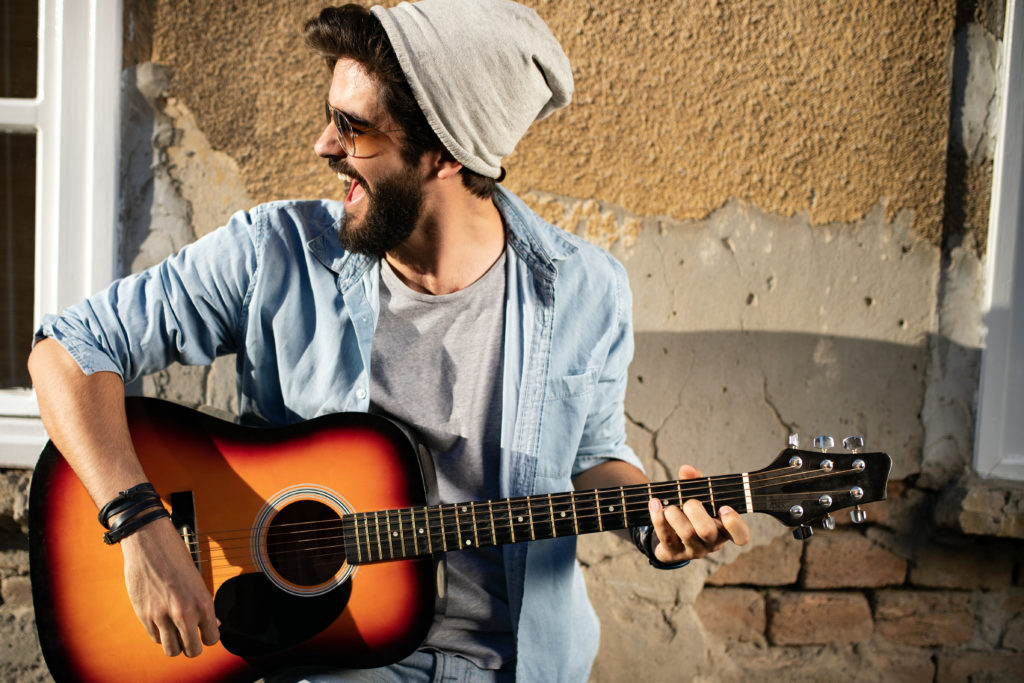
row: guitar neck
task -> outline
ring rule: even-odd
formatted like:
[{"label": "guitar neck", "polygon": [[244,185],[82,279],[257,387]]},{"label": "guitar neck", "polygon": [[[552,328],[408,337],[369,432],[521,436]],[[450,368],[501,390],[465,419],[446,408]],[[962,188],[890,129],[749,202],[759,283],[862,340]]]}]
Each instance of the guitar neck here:
[{"label": "guitar neck", "polygon": [[474,548],[616,530],[650,523],[648,502],[653,496],[661,499],[665,505],[681,505],[684,500],[695,498],[702,500],[710,515],[723,505],[728,505],[740,512],[755,512],[748,474],[714,477],[493,500],[357,513],[345,517],[342,522],[346,559],[353,564],[364,564]]}]

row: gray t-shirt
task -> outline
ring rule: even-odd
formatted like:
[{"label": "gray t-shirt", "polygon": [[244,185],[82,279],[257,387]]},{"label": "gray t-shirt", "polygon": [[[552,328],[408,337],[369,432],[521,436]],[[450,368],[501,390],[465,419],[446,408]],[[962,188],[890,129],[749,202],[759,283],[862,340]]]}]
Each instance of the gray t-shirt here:
[{"label": "gray t-shirt", "polygon": [[[448,503],[499,498],[498,485],[506,255],[502,256],[477,282],[455,293],[434,296],[409,289],[383,259],[381,265],[380,314],[372,346],[370,411],[392,416],[413,428],[435,456],[440,502]],[[463,656],[482,668],[498,669],[514,660],[514,646],[501,547],[488,547],[449,553],[448,558],[448,602],[445,620],[430,633],[423,646]]]}]

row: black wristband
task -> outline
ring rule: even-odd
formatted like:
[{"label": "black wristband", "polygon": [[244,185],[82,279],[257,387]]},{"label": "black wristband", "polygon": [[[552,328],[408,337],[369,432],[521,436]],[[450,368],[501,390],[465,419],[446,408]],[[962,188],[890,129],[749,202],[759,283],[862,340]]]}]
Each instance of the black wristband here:
[{"label": "black wristband", "polygon": [[[125,514],[113,523],[111,529],[103,535],[104,542],[109,545],[117,543],[152,522],[170,515],[158,499],[151,501],[143,501],[130,510],[130,514]],[[153,510],[147,514],[140,514],[148,510]]]},{"label": "black wristband", "polygon": [[119,493],[116,497],[106,503],[99,511],[98,520],[105,528],[110,529],[110,519],[124,512],[136,504],[138,500],[146,499],[151,500],[159,500],[159,497],[151,483],[145,482]]},{"label": "black wristband", "polygon": [[678,563],[665,563],[657,559],[654,553],[653,546],[653,540],[654,536],[651,525],[645,525],[630,528],[631,537],[637,549],[648,559],[651,566],[657,569],[668,570],[684,567],[690,563],[689,559]]}]

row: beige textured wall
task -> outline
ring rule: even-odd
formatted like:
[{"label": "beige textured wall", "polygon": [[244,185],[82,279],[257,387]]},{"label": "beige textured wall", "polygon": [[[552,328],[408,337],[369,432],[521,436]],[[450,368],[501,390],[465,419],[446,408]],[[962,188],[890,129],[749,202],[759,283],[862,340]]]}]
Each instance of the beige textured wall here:
[{"label": "beige textured wall", "polygon": [[[891,220],[900,209],[913,211],[915,230],[933,241],[940,235],[949,111],[948,58],[954,15],[952,0],[874,1],[809,3],[804,0],[727,2],[532,0],[572,58],[578,91],[572,106],[534,128],[508,160],[509,187],[519,192],[538,188],[560,195],[603,200],[636,214],[700,219],[735,197],[782,216],[805,213],[812,224],[855,221],[883,203]],[[151,59],[174,68],[172,89],[192,112],[213,147],[238,161],[248,193],[259,201],[291,196],[325,196],[338,191],[310,150],[320,122],[319,104],[327,83],[324,68],[307,54],[296,39],[302,20],[316,12],[322,2],[246,3],[242,12],[229,3],[159,0],[151,3],[154,30]]]}]

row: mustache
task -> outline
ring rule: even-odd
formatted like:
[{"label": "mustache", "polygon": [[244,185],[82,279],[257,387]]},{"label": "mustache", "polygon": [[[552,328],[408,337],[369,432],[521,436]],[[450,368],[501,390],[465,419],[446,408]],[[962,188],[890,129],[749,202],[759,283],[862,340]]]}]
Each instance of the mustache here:
[{"label": "mustache", "polygon": [[363,177],[343,159],[333,159],[328,162],[329,167],[336,173],[341,173],[350,177],[357,181],[364,190],[368,192],[367,187],[367,183]]}]

